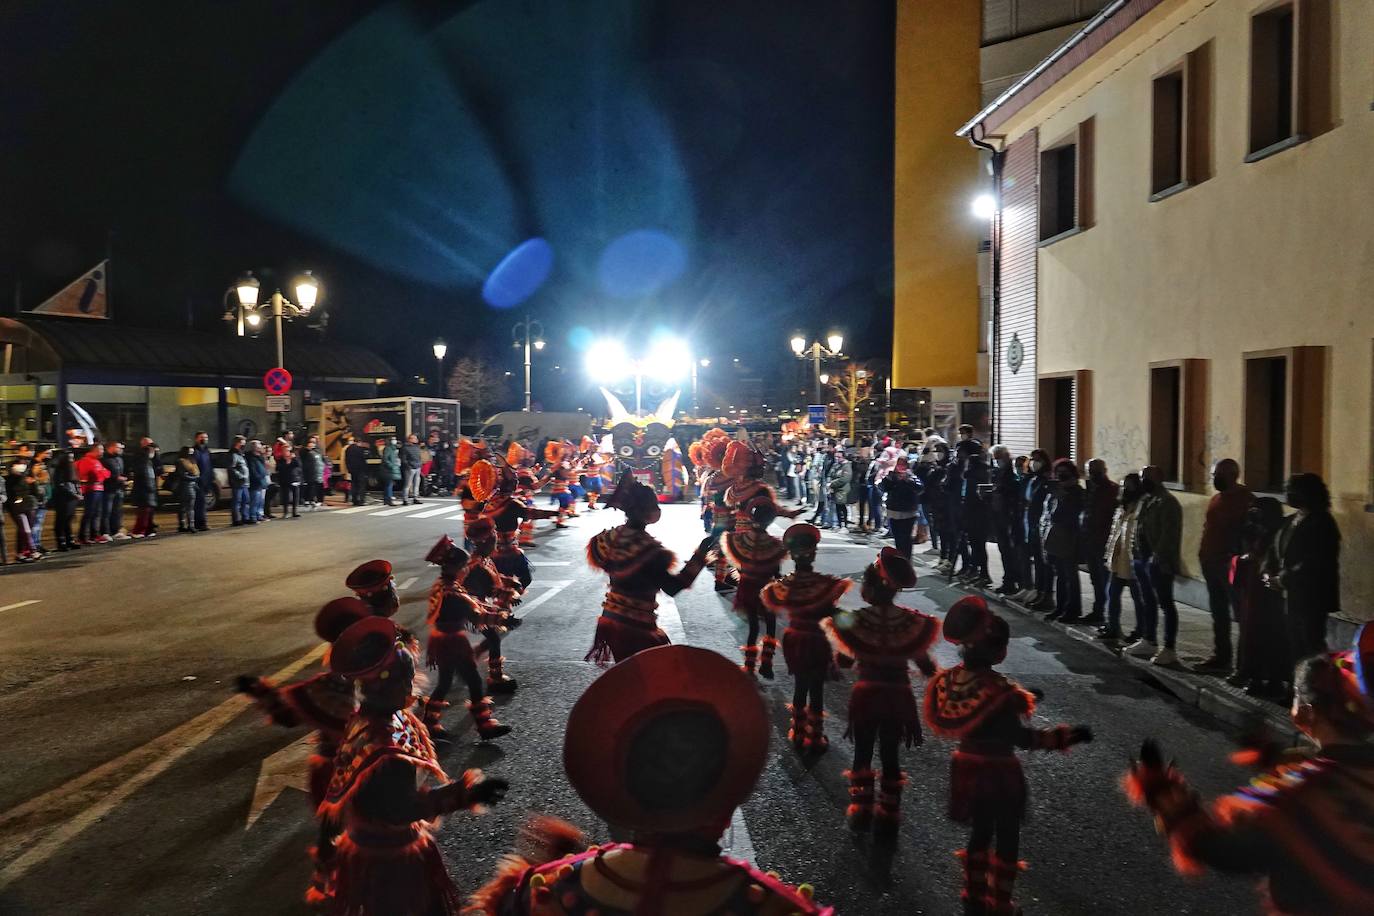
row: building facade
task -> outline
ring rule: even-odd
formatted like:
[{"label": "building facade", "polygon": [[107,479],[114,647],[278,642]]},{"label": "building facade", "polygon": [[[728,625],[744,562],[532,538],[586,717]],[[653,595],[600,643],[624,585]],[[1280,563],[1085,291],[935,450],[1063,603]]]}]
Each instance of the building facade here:
[{"label": "building facade", "polygon": [[1021,453],[1037,445],[1076,460],[1102,456],[1117,476],[1147,463],[1161,466],[1185,508],[1185,561],[1192,575],[1212,461],[1228,456],[1241,462],[1245,481],[1258,492],[1278,493],[1289,473],[1316,472],[1328,482],[1344,538],[1343,599],[1345,615],[1361,620],[1374,616],[1374,569],[1366,562],[1374,536],[1374,305],[1374,180],[1368,175],[1374,139],[1374,0],[1114,0],[1047,58],[989,103],[958,132],[998,150],[994,252],[999,268],[991,380],[996,436]]}]

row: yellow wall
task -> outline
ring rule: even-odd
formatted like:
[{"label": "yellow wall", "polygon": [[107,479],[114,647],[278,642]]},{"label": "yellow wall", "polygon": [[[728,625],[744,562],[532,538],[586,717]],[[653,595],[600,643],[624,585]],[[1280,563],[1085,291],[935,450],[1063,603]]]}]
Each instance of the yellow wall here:
[{"label": "yellow wall", "polygon": [[[1086,368],[1093,370],[1093,448],[1118,475],[1145,462],[1148,445],[1148,363],[1190,357],[1210,359],[1205,441],[1198,461],[1242,455],[1242,353],[1298,345],[1327,346],[1325,477],[1331,487],[1343,538],[1344,611],[1359,619],[1374,617],[1374,516],[1363,510],[1371,498],[1371,354],[1374,343],[1374,116],[1374,0],[1332,0],[1335,128],[1295,148],[1246,165],[1249,14],[1258,1],[1165,3],[1090,66],[1094,72],[1074,76],[1005,127],[1011,139],[1038,124],[1042,142],[1052,142],[1089,117],[1095,118],[1095,224],[1085,232],[1041,249],[1039,256],[1039,374]],[[1150,80],[1187,53],[1211,41],[1213,178],[1161,201],[1148,203]],[[1194,554],[1207,493],[1184,494],[1188,554]]]},{"label": "yellow wall", "polygon": [[968,0],[937,2],[933,0],[899,0],[897,7],[894,178],[894,383],[895,387],[973,386],[978,383],[979,306],[976,268],[980,226],[969,211],[972,198],[990,187],[967,143],[952,134],[979,105],[979,46],[981,35],[981,4]]}]

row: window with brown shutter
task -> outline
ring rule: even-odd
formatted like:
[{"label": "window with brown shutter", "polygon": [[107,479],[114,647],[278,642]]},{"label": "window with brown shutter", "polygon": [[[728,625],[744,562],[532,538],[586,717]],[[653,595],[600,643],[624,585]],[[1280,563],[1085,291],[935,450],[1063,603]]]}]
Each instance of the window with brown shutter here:
[{"label": "window with brown shutter", "polygon": [[1246,162],[1255,162],[1296,145],[1333,126],[1331,33],[1332,23],[1331,0],[1288,0],[1265,7],[1252,16],[1250,33],[1249,128]]},{"label": "window with brown shutter", "polygon": [[1150,363],[1148,463],[1161,468],[1165,482],[1186,489],[1201,489],[1207,475],[1202,450],[1207,406],[1205,395],[1207,361],[1199,358]]},{"label": "window with brown shutter", "polygon": [[1304,346],[1244,354],[1243,479],[1257,492],[1281,493],[1287,476],[1306,471],[1325,475],[1324,461],[1325,377],[1326,347]]}]

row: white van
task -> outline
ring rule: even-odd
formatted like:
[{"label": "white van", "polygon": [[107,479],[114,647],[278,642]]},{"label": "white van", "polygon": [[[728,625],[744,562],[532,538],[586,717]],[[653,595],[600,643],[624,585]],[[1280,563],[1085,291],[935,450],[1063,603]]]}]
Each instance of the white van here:
[{"label": "white van", "polygon": [[590,435],[592,430],[592,419],[590,414],[583,412],[540,412],[507,411],[496,414],[489,418],[477,434],[484,440],[494,445],[512,438],[529,448],[537,448],[541,442],[548,439],[567,440],[577,443],[584,436]]}]

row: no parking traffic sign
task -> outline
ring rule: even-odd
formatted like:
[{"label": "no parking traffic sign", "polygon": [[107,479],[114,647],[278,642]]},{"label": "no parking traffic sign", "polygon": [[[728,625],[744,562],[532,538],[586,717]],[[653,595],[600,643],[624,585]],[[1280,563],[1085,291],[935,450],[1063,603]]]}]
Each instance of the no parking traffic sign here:
[{"label": "no parking traffic sign", "polygon": [[263,378],[264,388],[269,395],[285,395],[291,390],[292,382],[292,375],[284,367],[276,367],[267,371]]}]

